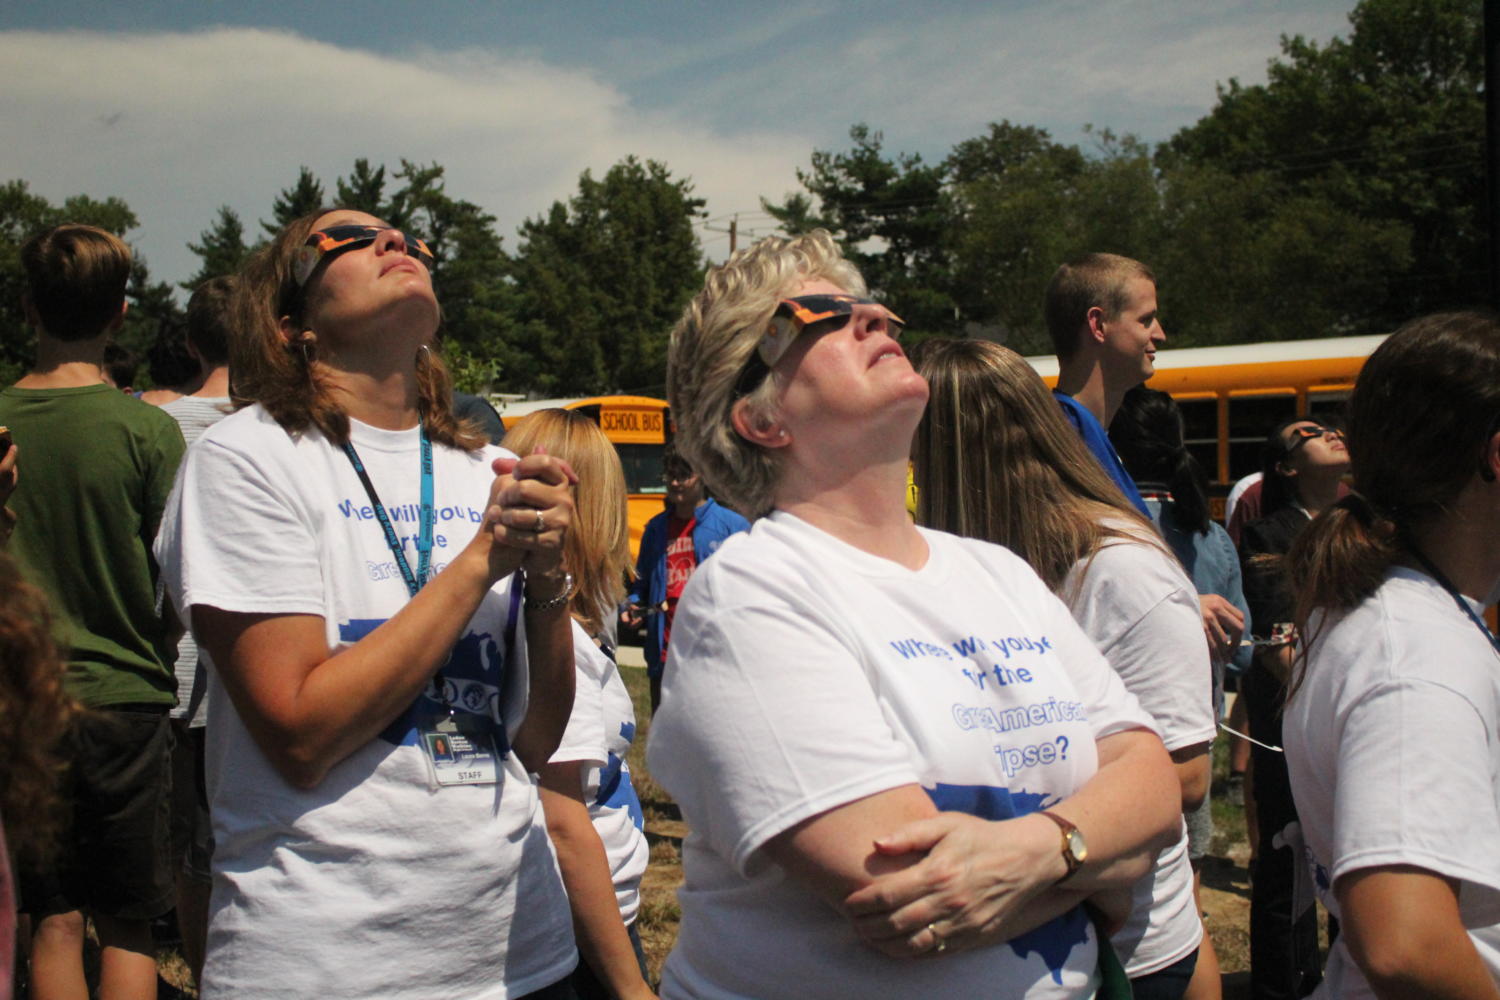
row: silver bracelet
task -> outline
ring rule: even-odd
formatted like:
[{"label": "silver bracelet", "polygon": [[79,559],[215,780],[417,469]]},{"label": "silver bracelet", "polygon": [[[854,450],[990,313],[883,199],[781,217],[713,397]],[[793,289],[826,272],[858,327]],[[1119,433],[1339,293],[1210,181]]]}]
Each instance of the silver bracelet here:
[{"label": "silver bracelet", "polygon": [[571,573],[565,572],[561,589],[556,595],[544,601],[534,601],[529,594],[529,580],[525,580],[526,593],[524,608],[528,611],[548,611],[559,607],[567,603],[570,598],[574,583],[574,579]]}]

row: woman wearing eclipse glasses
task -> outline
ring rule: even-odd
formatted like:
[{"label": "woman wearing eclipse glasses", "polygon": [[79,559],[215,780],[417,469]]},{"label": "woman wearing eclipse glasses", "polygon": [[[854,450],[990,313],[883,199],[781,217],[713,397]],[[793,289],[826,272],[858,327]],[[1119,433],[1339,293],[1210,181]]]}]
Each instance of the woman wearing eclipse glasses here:
[{"label": "woman wearing eclipse glasses", "polygon": [[1316,916],[1309,910],[1299,919],[1292,913],[1295,867],[1302,862],[1279,835],[1298,818],[1289,785],[1285,754],[1271,747],[1281,747],[1281,717],[1289,671],[1296,650],[1292,598],[1280,561],[1314,516],[1336,503],[1343,491],[1342,481],[1350,466],[1342,431],[1305,418],[1282,423],[1268,434],[1263,453],[1262,517],[1243,528],[1240,544],[1244,592],[1258,635],[1270,643],[1259,647],[1241,683],[1252,738],[1262,745],[1251,744],[1251,784],[1258,838],[1252,873],[1251,916],[1251,991],[1257,996],[1292,999],[1303,995],[1320,976]]},{"label": "woman wearing eclipse glasses", "polygon": [[540,453],[519,460],[452,416],[447,372],[436,355],[439,315],[426,244],[364,213],[336,209],[296,220],[250,262],[243,278],[233,368],[239,410],[207,432],[184,463],[156,548],[172,600],[207,654],[214,686],[207,757],[216,846],[205,983],[207,996],[572,997],[565,980],[576,960],[569,911],[531,778],[556,748],[572,705],[574,673],[562,547],[572,514],[567,464]]},{"label": "woman wearing eclipse glasses", "polygon": [[769,238],[715,268],[673,332],[668,377],[679,448],[718,495],[756,520],[750,532],[730,538],[688,583],[674,625],[661,709],[654,719],[647,760],[689,823],[679,939],[663,973],[662,996],[1091,996],[1100,984],[1098,934],[1081,904],[1103,890],[1122,890],[1148,870],[1152,853],[1177,832],[1177,780],[1151,722],[1059,602],[1025,564],[1002,548],[914,527],[904,507],[908,450],[929,393],[896,342],[900,320],[866,296],[863,280],[825,231],[792,240]]},{"label": "woman wearing eclipse glasses", "polygon": [[1420,318],[1393,333],[1367,360],[1353,390],[1349,408],[1354,492],[1325,511],[1300,536],[1286,560],[1298,598],[1294,617],[1306,641],[1285,713],[1286,755],[1314,885],[1342,930],[1331,948],[1321,997],[1500,997],[1500,647],[1480,616],[1500,584],[1500,326],[1492,315],[1457,313]]}]

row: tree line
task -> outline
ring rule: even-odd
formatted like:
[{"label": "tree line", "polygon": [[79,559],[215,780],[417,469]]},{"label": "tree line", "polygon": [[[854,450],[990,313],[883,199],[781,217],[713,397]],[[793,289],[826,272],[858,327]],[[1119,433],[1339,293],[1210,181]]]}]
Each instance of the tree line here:
[{"label": "tree line", "polygon": [[[1002,120],[955,144],[940,162],[886,149],[882,133],[866,124],[852,126],[847,150],[816,150],[798,177],[803,190],[761,202],[786,234],[824,226],[838,237],[876,291],[908,321],[912,336],[984,336],[1031,354],[1050,350],[1040,314],[1044,285],[1059,262],[1082,251],[1107,250],[1142,259],[1154,268],[1172,347],[1383,332],[1422,312],[1482,304],[1487,296],[1482,8],[1475,0],[1362,0],[1350,15],[1350,32],[1325,43],[1285,36],[1264,85],[1223,84],[1211,112],[1157,146],[1090,127],[1083,145],[1057,142],[1042,128]],[[360,159],[329,188],[305,166],[253,228],[226,205],[190,247],[201,264],[183,288],[236,269],[248,253],[289,220],[329,202],[366,211],[427,237],[437,257],[433,278],[444,312],[443,337],[461,387],[550,396],[616,391],[662,394],[667,333],[707,267],[696,231],[706,202],[662,163],[628,157],[598,177],[585,170],[574,194],[520,225],[514,250],[505,248],[493,214],[447,192],[442,165],[403,161],[395,170]],[[31,233],[62,220],[90,222],[126,236],[139,222],[121,200],[80,195],[53,206],[16,179],[0,187],[0,374],[8,383],[28,361],[31,339],[20,312],[18,246]],[[138,260],[130,284],[131,313],[120,339],[137,352],[182,321],[175,291]]]}]

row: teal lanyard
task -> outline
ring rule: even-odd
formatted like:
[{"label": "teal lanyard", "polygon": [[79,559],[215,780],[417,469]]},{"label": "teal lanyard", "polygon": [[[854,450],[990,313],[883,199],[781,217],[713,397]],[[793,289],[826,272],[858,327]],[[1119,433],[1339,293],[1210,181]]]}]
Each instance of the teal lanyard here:
[{"label": "teal lanyard", "polygon": [[424,428],[419,425],[420,457],[420,526],[417,544],[418,554],[418,568],[414,574],[404,555],[402,545],[368,474],[351,441],[345,441],[343,448],[366,492],[410,595],[414,597],[429,578],[435,518],[432,449]]}]

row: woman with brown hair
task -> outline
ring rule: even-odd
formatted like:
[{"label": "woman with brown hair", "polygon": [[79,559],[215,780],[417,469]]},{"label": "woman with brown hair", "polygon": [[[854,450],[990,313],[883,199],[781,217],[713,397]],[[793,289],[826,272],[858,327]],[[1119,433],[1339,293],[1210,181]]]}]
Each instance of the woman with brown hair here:
[{"label": "woman with brown hair", "polygon": [[1500,584],[1500,324],[1490,315],[1457,313],[1420,318],[1395,332],[1367,359],[1350,399],[1348,443],[1355,490],[1319,515],[1293,544],[1287,560],[1295,596],[1294,622],[1307,644],[1295,672],[1282,726],[1291,785],[1316,889],[1342,930],[1330,952],[1321,997],[1500,997],[1500,646],[1479,615]]},{"label": "woman with brown hair", "polygon": [[542,454],[521,458],[492,447],[451,413],[449,385],[435,339],[439,318],[426,243],[366,213],[332,209],[295,220],[249,263],[240,287],[233,391],[242,408],[204,433],[184,463],[156,546],[169,594],[206,655],[211,684],[207,765],[215,840],[214,877],[204,988],[211,995],[462,997],[570,996],[565,979],[576,960],[567,908],[532,778],[557,746],[572,703],[574,672],[562,553],[573,510],[567,464]]},{"label": "woman with brown hair", "polygon": [[[1210,661],[1194,588],[1149,521],[1127,501],[1066,420],[1038,374],[1015,352],[990,342],[945,340],[923,343],[917,367],[932,389],[929,406],[916,433],[913,450],[919,524],[1004,545],[1026,560],[1059,596],[1141,705],[1152,714],[1177,770],[1179,812],[1195,810],[1208,791],[1210,742],[1214,733]],[[1174,842],[1155,857],[1151,875],[1135,883],[1130,918],[1111,938],[1138,998],[1180,998],[1192,977],[1204,931],[1194,902],[1185,828],[1179,814]]]},{"label": "woman with brown hair", "polygon": [[541,451],[567,462],[580,478],[574,492],[575,516],[565,543],[566,561],[575,571],[569,609],[573,618],[576,689],[572,713],[558,749],[539,774],[543,806],[572,911],[581,957],[572,982],[580,1000],[654,1000],[635,923],[640,903],[639,885],[649,863],[649,848],[643,830],[644,817],[625,758],[636,731],[632,699],[620,675],[607,628],[625,594],[625,582],[630,571],[628,510],[624,472],[617,452],[596,421],[579,412],[556,408],[537,411],[520,420],[505,436],[502,445],[521,455]]}]

